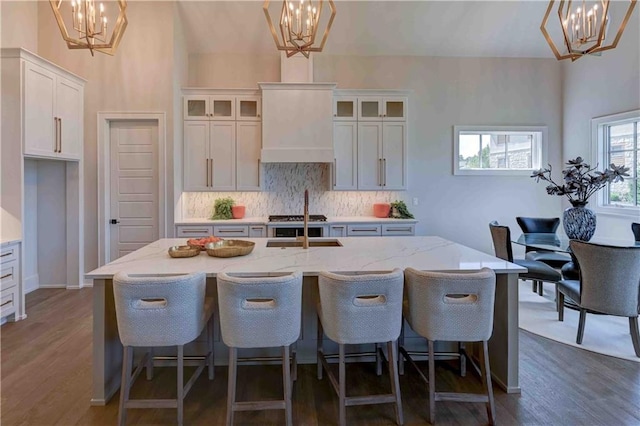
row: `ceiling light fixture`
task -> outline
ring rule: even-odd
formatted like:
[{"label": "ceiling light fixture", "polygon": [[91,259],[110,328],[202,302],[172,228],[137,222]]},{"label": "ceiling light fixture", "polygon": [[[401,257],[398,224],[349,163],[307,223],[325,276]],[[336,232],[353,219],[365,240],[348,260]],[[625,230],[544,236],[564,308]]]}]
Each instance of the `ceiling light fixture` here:
[{"label": "ceiling light fixture", "polygon": [[[107,37],[109,23],[103,2],[97,8],[95,0],[72,0],[68,1],[58,0],[49,0],[63,38],[66,42],[69,49],[89,49],[93,57],[95,50],[110,55],[114,54],[123,35],[128,22],[125,14],[126,0],[115,0],[118,7],[118,14],[110,37]],[[67,30],[63,14],[70,17],[68,21],[72,30],[77,32],[77,38],[72,37]]]},{"label": "ceiling light fixture", "polygon": [[272,21],[268,9],[270,1],[265,0],[263,8],[271,33],[278,49],[286,52],[287,58],[301,52],[305,57],[309,57],[310,52],[322,52],[336,13],[335,5],[333,0],[327,0],[331,13],[321,41],[319,46],[314,46],[320,25],[324,0],[303,0],[295,1],[283,0],[279,21],[280,37]]},{"label": "ceiling light fixture", "polygon": [[540,28],[547,42],[558,60],[569,59],[574,61],[585,55],[599,55],[603,51],[615,48],[619,41],[636,4],[637,0],[629,0],[627,10],[615,35],[610,44],[605,45],[605,39],[611,25],[610,18],[610,0],[576,1],[577,5],[572,9],[572,0],[561,0],[558,5],[557,12],[565,46],[567,51],[561,54],[548,32],[546,26],[555,1],[551,0],[541,24]]}]

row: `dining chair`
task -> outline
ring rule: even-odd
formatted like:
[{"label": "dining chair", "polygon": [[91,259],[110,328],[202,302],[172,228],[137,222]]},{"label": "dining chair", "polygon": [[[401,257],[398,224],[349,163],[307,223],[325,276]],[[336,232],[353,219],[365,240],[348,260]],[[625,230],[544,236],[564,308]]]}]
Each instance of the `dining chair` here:
[{"label": "dining chair", "polygon": [[509,262],[514,263],[527,268],[528,272],[519,274],[519,279],[528,279],[532,280],[538,284],[538,294],[542,296],[542,282],[550,282],[555,284],[562,279],[561,274],[550,266],[540,261],[525,259],[514,259],[511,243],[511,237],[510,230],[508,226],[499,225],[497,221],[492,221],[489,225],[494,246],[495,256]]},{"label": "dining chair", "polygon": [[631,224],[631,228],[636,242],[640,242],[640,223],[635,223],[635,222]]},{"label": "dining chair", "polygon": [[[515,217],[523,233],[531,234],[536,233],[555,234],[560,222],[560,218]],[[554,268],[561,268],[571,260],[569,255],[552,251],[532,248],[527,246],[525,249],[525,259],[542,262]],[[543,288],[538,288],[538,284],[535,280],[533,283],[533,291],[542,294]],[[541,282],[539,286],[543,285]]]},{"label": "dining chair", "polygon": [[[122,426],[126,424],[127,408],[177,408],[177,423],[182,426],[184,399],[203,370],[208,365],[209,380],[213,380],[214,370],[213,345],[213,313],[215,305],[214,299],[205,297],[206,277],[204,273],[194,273],[187,275],[163,277],[148,277],[130,276],[120,271],[113,278],[114,303],[119,336],[123,346],[123,357],[118,422]],[[130,399],[130,389],[145,365],[147,369],[147,378],[151,379],[153,364],[152,347],[177,346],[177,399]],[[207,325],[207,353],[199,363],[197,368],[184,386],[184,345],[196,339]],[[132,373],[133,347],[144,347],[147,351]]]},{"label": "dining chair", "polygon": [[[405,272],[405,291],[404,316],[411,328],[419,335],[427,339],[429,352],[428,359],[428,380],[423,374],[404,348],[400,349],[403,355],[411,365],[415,367],[422,379],[428,383],[429,395],[429,422],[435,425],[435,401],[485,402],[489,423],[494,425],[495,409],[488,350],[488,341],[493,331],[496,277],[494,271],[488,268],[484,268],[477,272],[465,273],[450,273],[423,271],[407,268]],[[435,392],[435,358],[434,341],[459,342],[482,342],[482,348],[479,352],[480,374],[485,394],[450,392]]]},{"label": "dining chair", "polygon": [[587,313],[596,313],[617,316],[628,317],[632,342],[636,356],[640,357],[640,340],[638,323],[640,294],[640,247],[618,247],[571,240],[570,247],[579,264],[580,272],[580,280],[561,280],[558,284],[558,316],[560,321],[564,321],[564,298],[568,297],[578,305],[580,313],[576,340],[576,344],[582,344]]},{"label": "dining chair", "polygon": [[[297,272],[289,275],[270,277],[238,277],[223,273],[217,274],[217,285],[219,300],[220,324],[222,340],[229,348],[229,364],[226,426],[233,425],[235,411],[245,411],[285,409],[286,426],[293,426],[292,407],[292,374],[295,381],[296,359],[294,352],[290,363],[290,346],[299,339],[301,327],[302,292],[302,272]],[[279,400],[248,401],[236,402],[236,382],[238,354],[238,348],[270,348],[280,347],[282,351],[283,399]]]}]

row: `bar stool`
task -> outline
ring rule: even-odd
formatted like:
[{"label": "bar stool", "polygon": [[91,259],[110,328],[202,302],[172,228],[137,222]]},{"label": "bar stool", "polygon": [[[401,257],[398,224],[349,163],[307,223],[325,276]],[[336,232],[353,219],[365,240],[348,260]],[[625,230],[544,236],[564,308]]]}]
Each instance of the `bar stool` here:
[{"label": "bar stool", "polygon": [[[206,277],[204,273],[165,277],[136,277],[118,272],[113,279],[114,300],[119,334],[123,347],[123,361],[118,422],[121,426],[126,424],[126,408],[177,408],[177,421],[180,426],[183,422],[183,400],[206,365],[210,381],[214,376],[213,331],[213,312],[215,304],[214,298],[205,298]],[[153,364],[152,347],[177,346],[177,399],[139,399],[131,400],[129,396],[131,387],[146,364],[147,370],[147,378],[151,379]],[[208,352],[199,363],[196,370],[183,387],[184,345],[196,339],[207,324],[207,344]],[[133,347],[146,347],[147,351],[132,373]]]},{"label": "bar stool", "polygon": [[[302,272],[275,277],[243,278],[221,273],[217,275],[217,284],[219,300],[220,323],[223,342],[229,347],[229,368],[226,425],[233,425],[235,411],[248,411],[278,409],[285,409],[286,425],[292,426],[291,387],[291,369],[296,370],[295,352],[293,356],[292,367],[289,366],[290,345],[297,341],[301,330]],[[278,401],[254,401],[236,402],[236,394],[237,352],[238,348],[267,348],[270,347],[282,347],[282,358],[284,398]]]},{"label": "bar stool", "polygon": [[[405,274],[407,302],[405,306],[405,318],[414,331],[427,339],[429,352],[428,365],[428,379],[426,379],[415,363],[402,347],[400,350],[408,362],[416,368],[429,387],[429,422],[435,424],[435,401],[485,402],[490,425],[494,423],[494,415],[495,411],[488,354],[487,342],[492,333],[495,295],[495,273],[490,268],[482,268],[479,272],[469,273],[450,273],[428,272],[407,268]],[[486,395],[465,393],[435,392],[435,379],[434,341],[467,342],[482,342],[482,350],[480,354],[480,373]],[[468,358],[472,365],[478,370],[472,358]]]},{"label": "bar stool", "polygon": [[[322,379],[322,367],[326,370],[332,385],[339,398],[339,425],[346,426],[346,406],[395,403],[396,420],[398,425],[403,425],[403,416],[398,373],[396,364],[397,354],[396,341],[400,333],[402,309],[403,275],[399,268],[390,273],[345,276],[326,272],[321,273],[318,280],[320,299],[318,306],[318,360],[318,378]],[[388,360],[392,393],[387,394],[352,397],[346,397],[345,344],[369,344],[387,342]],[[339,380],[336,380],[329,367],[322,343],[323,332],[332,340],[339,344]]]}]

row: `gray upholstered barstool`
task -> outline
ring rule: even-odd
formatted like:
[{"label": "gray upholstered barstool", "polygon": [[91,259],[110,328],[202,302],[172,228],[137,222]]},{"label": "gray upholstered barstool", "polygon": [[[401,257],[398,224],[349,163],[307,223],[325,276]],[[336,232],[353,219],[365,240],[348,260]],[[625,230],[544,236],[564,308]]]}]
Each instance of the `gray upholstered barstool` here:
[{"label": "gray upholstered barstool", "polygon": [[[206,277],[204,273],[164,277],[134,277],[120,272],[113,277],[114,298],[119,336],[124,348],[119,410],[119,425],[126,424],[126,408],[177,408],[177,422],[182,426],[184,398],[206,365],[208,365],[209,380],[213,380],[214,368],[213,341],[213,312],[215,304],[214,298],[205,298]],[[145,364],[147,368],[147,375],[150,379],[153,365],[152,347],[177,346],[177,399],[128,399],[131,387]],[[187,383],[183,387],[184,345],[196,339],[204,329],[207,324],[207,345],[208,351]],[[132,374],[133,347],[144,347],[148,350]]]},{"label": "gray upholstered barstool", "polygon": [[[495,274],[491,269],[485,268],[475,273],[451,273],[425,272],[407,268],[405,272],[405,279],[407,303],[405,305],[405,318],[414,331],[427,339],[429,354],[428,363],[429,377],[427,381],[429,388],[429,421],[435,424],[435,401],[452,401],[485,402],[490,425],[494,422],[494,404],[488,355],[488,342],[493,330],[493,319],[495,295]],[[480,354],[480,373],[483,379],[483,385],[486,395],[436,392],[435,383],[434,341],[469,342],[482,342],[482,350]],[[409,362],[417,369],[416,365],[406,352],[402,351]],[[418,369],[422,378],[426,379]]]},{"label": "gray upholstered barstool", "polygon": [[[396,341],[400,333],[402,313],[403,274],[399,268],[390,273],[345,276],[326,272],[321,273],[318,280],[320,299],[318,306],[318,355],[319,361],[317,378],[322,379],[322,366],[327,371],[332,385],[339,397],[339,425],[346,426],[346,406],[394,403],[397,423],[402,426],[403,418],[398,373],[396,364],[397,354]],[[345,344],[376,344],[381,342],[387,342],[388,360],[392,393],[388,394],[352,397],[346,397]],[[337,381],[329,369],[322,343],[323,332],[332,340],[339,344],[339,377]]]},{"label": "gray upholstered barstool", "polygon": [[[258,277],[246,278],[236,277],[223,273],[217,274],[217,283],[221,332],[223,341],[229,348],[229,362],[227,416],[227,425],[233,425],[235,411],[249,411],[269,409],[285,409],[286,425],[292,426],[291,388],[290,345],[297,341],[301,328],[302,274],[298,272],[290,275],[274,277]],[[236,402],[235,397],[238,348],[266,348],[268,347],[282,347],[282,356],[284,399],[277,401],[256,401]],[[296,362],[294,353],[292,365],[295,372]]]}]

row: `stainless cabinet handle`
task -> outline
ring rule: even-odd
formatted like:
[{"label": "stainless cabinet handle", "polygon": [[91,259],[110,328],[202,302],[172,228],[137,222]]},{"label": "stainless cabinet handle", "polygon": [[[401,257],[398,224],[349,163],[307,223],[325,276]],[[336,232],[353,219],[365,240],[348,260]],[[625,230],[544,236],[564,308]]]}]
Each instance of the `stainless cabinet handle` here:
[{"label": "stainless cabinet handle", "polygon": [[13,251],[9,251],[9,252],[4,253],[0,255],[0,257],[3,257],[8,256],[13,254]]},{"label": "stainless cabinet handle", "polygon": [[378,175],[379,173],[378,180],[378,185],[381,186],[382,186],[382,159],[379,159],[379,164]]},{"label": "stainless cabinet handle", "polygon": [[0,277],[0,279],[4,279],[12,276],[14,274],[10,273],[8,274],[6,274]]},{"label": "stainless cabinet handle", "polygon": [[411,228],[410,227],[408,228],[387,228],[387,231],[400,232],[411,232]]},{"label": "stainless cabinet handle", "polygon": [[350,231],[355,232],[378,232],[378,229],[375,228],[371,229],[366,229],[360,228],[362,229],[353,229]]},{"label": "stainless cabinet handle", "polygon": [[206,182],[205,186],[209,187],[209,159],[205,159],[206,164],[205,169],[206,178]]},{"label": "stainless cabinet handle", "polygon": [[261,166],[260,162],[261,162],[260,158],[257,159],[258,167],[258,186],[260,186],[261,180]]},{"label": "stainless cabinet handle", "polygon": [[384,158],[383,161],[383,186],[386,186],[386,158]]},{"label": "stainless cabinet handle", "polygon": [[260,227],[251,227],[252,230],[261,230],[264,228]]},{"label": "stainless cabinet handle", "polygon": [[54,117],[54,153],[57,153],[58,143],[58,121],[57,117]]},{"label": "stainless cabinet handle", "polygon": [[196,229],[188,230],[190,229],[187,229],[179,231],[184,234],[209,234],[209,230],[207,229]]},{"label": "stainless cabinet handle", "polygon": [[210,186],[213,187],[214,185],[213,170],[213,165],[214,161],[212,157],[210,160],[210,179],[211,183]]},{"label": "stainless cabinet handle", "polygon": [[244,229],[218,229],[217,232],[220,233],[240,233],[244,232]]},{"label": "stainless cabinet handle", "polygon": [[14,301],[12,300],[13,299],[9,300],[1,304],[0,303],[0,307],[2,307],[6,305],[10,304]]},{"label": "stainless cabinet handle", "polygon": [[333,171],[333,186],[335,187],[337,184],[337,162],[336,158],[334,158]]},{"label": "stainless cabinet handle", "polygon": [[62,153],[62,118],[58,118],[59,124],[59,136],[58,140],[59,146],[58,152],[61,153]]}]

